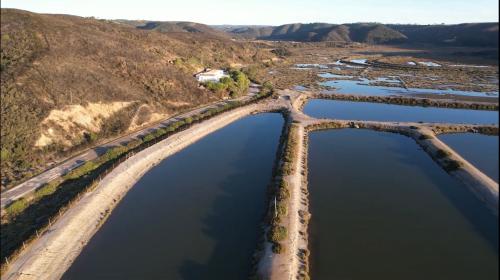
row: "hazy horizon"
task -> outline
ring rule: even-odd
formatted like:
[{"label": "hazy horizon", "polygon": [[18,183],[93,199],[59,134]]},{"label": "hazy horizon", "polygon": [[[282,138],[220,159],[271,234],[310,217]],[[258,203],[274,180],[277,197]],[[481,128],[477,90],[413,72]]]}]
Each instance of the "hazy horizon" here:
[{"label": "hazy horizon", "polygon": [[291,0],[287,1],[277,0],[271,3],[261,0],[256,0],[249,3],[243,3],[236,1],[219,0],[205,1],[197,0],[168,3],[171,1],[143,0],[138,6],[135,1],[120,1],[112,0],[103,2],[97,0],[81,1],[69,0],[62,2],[55,0],[29,0],[21,1],[5,0],[1,2],[1,8],[15,8],[38,13],[59,14],[67,14],[87,17],[91,16],[104,19],[148,20],[153,21],[185,21],[196,22],[211,25],[251,25],[274,26],[292,23],[328,23],[337,24],[367,22],[374,22],[386,24],[449,24],[491,22],[498,22],[498,1],[494,0],[460,1],[443,0],[438,2],[429,0],[404,0],[396,2],[387,0],[362,0],[354,2],[342,0],[332,1],[323,0],[309,1]]}]

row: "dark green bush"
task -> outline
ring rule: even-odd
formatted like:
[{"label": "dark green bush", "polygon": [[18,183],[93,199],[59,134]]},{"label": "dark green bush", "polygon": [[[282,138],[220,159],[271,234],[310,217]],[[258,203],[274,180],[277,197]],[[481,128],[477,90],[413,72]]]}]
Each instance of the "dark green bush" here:
[{"label": "dark green bush", "polygon": [[285,239],[287,235],[287,231],[286,227],[279,225],[275,225],[277,226],[272,226],[269,232],[268,239],[273,242],[277,242],[281,241]]},{"label": "dark green bush", "polygon": [[463,163],[460,162],[456,160],[449,160],[445,162],[445,167],[444,167],[446,171],[455,171],[459,169],[463,166]]},{"label": "dark green bush", "polygon": [[275,242],[274,244],[273,242],[272,249],[273,253],[278,254],[282,253],[283,251],[284,253],[284,246],[279,243]]},{"label": "dark green bush", "polygon": [[54,180],[45,184],[37,189],[36,188],[35,195],[35,199],[39,199],[43,197],[51,194],[55,192],[61,183],[63,181],[61,180],[55,179],[57,180]]},{"label": "dark green bush", "polygon": [[29,205],[28,201],[24,198],[19,198],[21,199],[18,199],[9,204],[5,209],[6,213],[11,217],[15,216],[24,211]]},{"label": "dark green bush", "polygon": [[439,158],[444,158],[449,156],[450,154],[450,153],[444,150],[440,149],[436,151],[436,157]]},{"label": "dark green bush", "polygon": [[434,137],[432,136],[427,134],[423,134],[419,136],[420,141],[421,140],[426,140],[431,139]]}]

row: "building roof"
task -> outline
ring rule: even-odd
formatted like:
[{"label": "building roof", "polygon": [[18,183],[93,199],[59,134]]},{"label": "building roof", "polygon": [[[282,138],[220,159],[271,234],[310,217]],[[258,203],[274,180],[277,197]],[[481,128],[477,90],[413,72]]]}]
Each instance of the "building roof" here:
[{"label": "building roof", "polygon": [[211,70],[209,70],[196,74],[196,76],[217,76],[222,75],[224,74],[223,70],[213,69]]}]

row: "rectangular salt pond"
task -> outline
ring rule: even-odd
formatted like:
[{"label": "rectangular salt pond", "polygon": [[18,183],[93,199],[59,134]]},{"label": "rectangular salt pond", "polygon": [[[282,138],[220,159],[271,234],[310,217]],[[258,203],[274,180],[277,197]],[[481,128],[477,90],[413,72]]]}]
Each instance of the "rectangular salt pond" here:
[{"label": "rectangular salt pond", "polygon": [[409,138],[401,135],[358,129],[344,129],[315,132],[310,134],[309,147],[309,183],[311,219],[309,227],[311,256],[310,261],[311,279],[347,279],[354,280],[377,279],[402,279],[409,280],[438,279],[469,280],[473,279],[490,280],[498,279],[498,219],[472,193],[445,172]]},{"label": "rectangular salt pond", "polygon": [[471,110],[428,107],[395,105],[380,103],[358,102],[334,100],[313,99],[308,101],[304,108],[304,113],[313,117],[320,118],[330,118],[352,120],[394,121],[405,122],[416,122],[420,121],[427,122],[470,123],[487,124],[498,124],[498,111]]},{"label": "rectangular salt pond", "polygon": [[[463,91],[448,89],[433,89],[411,88],[406,89],[400,86],[378,86],[370,85],[371,80],[361,78],[358,80],[332,80],[318,83],[320,85],[329,88],[334,88],[333,92],[336,93],[368,96],[375,95],[385,96],[400,95],[436,94],[437,95],[449,94],[466,96],[489,97],[487,96],[498,97],[498,92],[485,92]],[[372,80],[375,82],[378,80]],[[327,94],[329,91],[325,91]]]},{"label": "rectangular salt pond", "polygon": [[266,188],[269,182],[284,120],[279,114],[260,114],[242,119],[209,135],[163,161],[144,175],[122,200],[66,273],[62,279],[233,279],[248,279],[252,266],[252,257],[261,233],[259,227],[265,210]]},{"label": "rectangular salt pond", "polygon": [[499,173],[499,140],[498,136],[493,136],[474,133],[458,133],[456,134],[443,134],[438,136],[439,139],[449,146],[477,168],[498,183]]}]

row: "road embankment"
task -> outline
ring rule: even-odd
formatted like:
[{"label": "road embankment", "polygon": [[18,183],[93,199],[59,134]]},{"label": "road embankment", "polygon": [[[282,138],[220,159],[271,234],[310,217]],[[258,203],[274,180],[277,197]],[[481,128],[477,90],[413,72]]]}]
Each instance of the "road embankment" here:
[{"label": "road embankment", "polygon": [[98,186],[91,192],[87,193],[72,207],[56,221],[52,225],[49,229],[20,253],[18,257],[9,264],[2,275],[2,279],[59,279],[69,267],[115,207],[133,185],[149,170],[165,158],[179,151],[209,134],[237,120],[253,113],[269,111],[280,109],[260,103],[246,106],[224,113],[201,123],[195,125],[135,154],[117,167],[99,182]]}]

